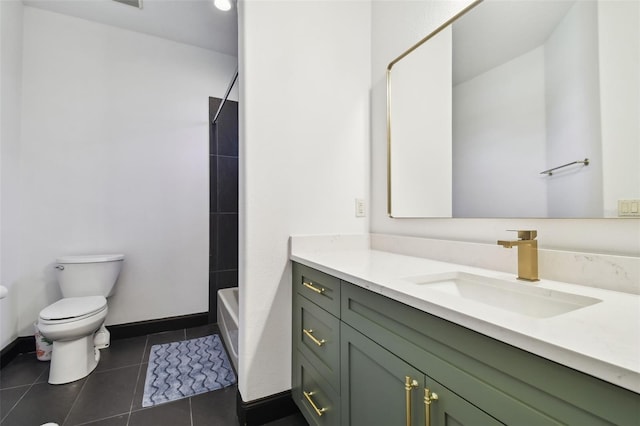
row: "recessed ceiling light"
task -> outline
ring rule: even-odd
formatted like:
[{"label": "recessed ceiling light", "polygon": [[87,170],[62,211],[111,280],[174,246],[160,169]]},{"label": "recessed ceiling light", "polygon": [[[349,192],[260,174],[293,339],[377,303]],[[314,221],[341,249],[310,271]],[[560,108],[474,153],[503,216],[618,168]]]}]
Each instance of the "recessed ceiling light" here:
[{"label": "recessed ceiling light", "polygon": [[232,5],[230,0],[214,0],[214,5],[219,9],[223,11],[227,11],[230,10]]}]

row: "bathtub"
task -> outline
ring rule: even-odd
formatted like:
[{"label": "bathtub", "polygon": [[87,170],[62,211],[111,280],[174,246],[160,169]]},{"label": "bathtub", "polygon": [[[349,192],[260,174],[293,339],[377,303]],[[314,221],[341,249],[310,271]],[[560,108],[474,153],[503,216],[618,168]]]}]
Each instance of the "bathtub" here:
[{"label": "bathtub", "polygon": [[238,366],[238,313],[239,309],[238,294],[238,287],[232,287],[234,288],[220,289],[217,294],[217,320],[219,328],[230,358],[237,372]]}]

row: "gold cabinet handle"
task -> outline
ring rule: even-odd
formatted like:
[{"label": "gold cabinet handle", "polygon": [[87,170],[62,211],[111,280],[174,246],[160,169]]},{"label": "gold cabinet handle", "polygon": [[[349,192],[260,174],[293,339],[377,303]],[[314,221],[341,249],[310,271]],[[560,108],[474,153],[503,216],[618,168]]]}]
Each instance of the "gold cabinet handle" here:
[{"label": "gold cabinet handle", "polygon": [[438,400],[438,396],[436,393],[432,392],[427,388],[425,388],[425,394],[424,398],[425,408],[425,424],[426,426],[430,426],[431,425],[430,418],[430,406],[432,402]]},{"label": "gold cabinet handle", "polygon": [[412,422],[411,403],[411,393],[414,388],[418,387],[418,382],[414,379],[412,380],[409,376],[405,376],[405,387],[406,409],[406,425],[411,426]]},{"label": "gold cabinet handle", "polygon": [[303,391],[303,394],[318,416],[321,417],[326,410],[326,408],[318,408],[311,398],[315,393],[316,392],[307,392]]},{"label": "gold cabinet handle", "polygon": [[321,346],[327,341],[323,340],[325,339],[319,340],[314,336],[313,335],[313,330],[311,329],[308,330],[303,328],[303,330],[304,334],[310,338],[316,345]]},{"label": "gold cabinet handle", "polygon": [[325,289],[323,288],[318,288],[313,285],[313,283],[309,282],[303,281],[303,285],[313,291],[319,294],[323,294],[325,291]]}]

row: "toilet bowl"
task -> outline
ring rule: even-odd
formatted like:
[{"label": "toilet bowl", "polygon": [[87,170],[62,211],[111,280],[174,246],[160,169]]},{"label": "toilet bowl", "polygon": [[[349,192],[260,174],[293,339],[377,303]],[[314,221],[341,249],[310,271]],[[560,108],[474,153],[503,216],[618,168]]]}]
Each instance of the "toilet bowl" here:
[{"label": "toilet bowl", "polygon": [[49,378],[49,384],[62,384],[72,382],[87,376],[95,369],[100,358],[99,348],[109,347],[108,332],[104,326],[105,320],[108,312],[107,297],[113,294],[113,288],[118,278],[124,255],[94,255],[92,256],[69,256],[57,259],[56,268],[58,279],[64,298],[44,308],[39,314],[38,327],[41,334],[53,342]]},{"label": "toilet bowl", "polygon": [[65,298],[41,310],[38,327],[42,334],[53,341],[52,356],[50,368],[49,383],[54,384],[68,383],[85,377],[94,370],[98,363],[100,355],[94,344],[94,334],[104,322],[108,311],[106,298],[102,296],[79,297]]}]

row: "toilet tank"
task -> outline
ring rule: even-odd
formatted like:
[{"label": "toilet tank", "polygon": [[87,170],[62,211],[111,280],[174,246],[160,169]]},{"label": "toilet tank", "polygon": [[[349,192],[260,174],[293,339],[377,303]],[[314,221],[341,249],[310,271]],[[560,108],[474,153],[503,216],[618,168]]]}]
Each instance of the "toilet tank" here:
[{"label": "toilet tank", "polygon": [[98,255],[66,256],[57,258],[55,267],[57,278],[63,297],[103,296],[108,297],[114,293],[114,287],[120,273],[124,257],[122,254],[112,254],[108,255]]}]

